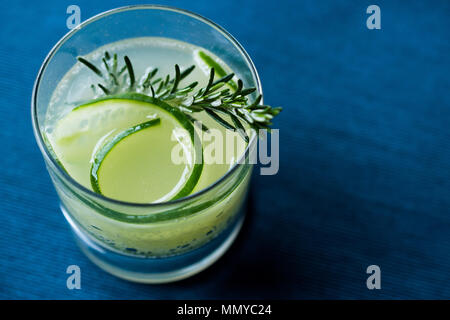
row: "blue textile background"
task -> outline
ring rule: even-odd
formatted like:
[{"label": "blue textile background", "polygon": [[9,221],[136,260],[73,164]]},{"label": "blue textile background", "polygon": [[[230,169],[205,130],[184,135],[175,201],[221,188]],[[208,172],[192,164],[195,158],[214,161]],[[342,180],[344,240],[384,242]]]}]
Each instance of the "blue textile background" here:
[{"label": "blue textile background", "polygon": [[[0,3],[0,137],[2,154],[0,160],[0,299],[127,299],[264,298],[450,298],[450,63],[449,59],[450,1],[376,1],[381,8],[382,30],[366,29],[366,9],[373,1],[236,1],[158,1],[163,4],[181,7],[208,17],[224,27],[243,44],[259,70],[267,103],[284,106],[284,110],[275,123],[280,128],[281,162],[278,176],[253,176],[250,214],[243,231],[229,252],[215,265],[193,278],[173,284],[152,286],[125,282],[103,272],[89,262],[76,247],[67,224],[59,210],[57,198],[32,133],[30,114],[30,100],[33,83],[41,63],[50,49],[66,32],[67,5],[74,4],[81,6],[82,20],[108,9],[142,1],[1,1]],[[366,267],[373,264],[380,265],[382,274],[382,290],[366,289]],[[82,290],[66,289],[66,266],[78,264],[82,271]]]}]

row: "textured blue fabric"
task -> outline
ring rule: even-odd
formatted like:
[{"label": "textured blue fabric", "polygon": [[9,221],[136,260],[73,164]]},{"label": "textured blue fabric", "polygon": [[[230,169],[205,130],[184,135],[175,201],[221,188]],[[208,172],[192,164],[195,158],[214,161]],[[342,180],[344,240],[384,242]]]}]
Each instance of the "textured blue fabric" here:
[{"label": "textured blue fabric", "polygon": [[[259,70],[267,103],[284,106],[284,111],[276,121],[281,137],[281,164],[278,176],[253,176],[250,214],[243,231],[232,248],[218,263],[199,275],[178,283],[153,286],[129,283],[104,273],[87,260],[77,248],[58,206],[58,201],[33,136],[29,111],[32,86],[39,67],[49,50],[66,32],[66,7],[74,2],[80,6],[83,20],[102,11],[131,3],[124,1],[1,1],[0,3],[0,137],[2,154],[0,160],[0,299],[92,299],[306,298],[450,298],[450,63],[449,59],[450,1],[376,1],[381,8],[382,30],[366,29],[366,8],[372,1],[216,1],[159,1],[199,13],[217,22],[231,32],[245,47]],[[366,267],[373,264],[380,265],[382,274],[382,290],[366,289]],[[66,289],[66,266],[78,264],[82,271],[82,290]]]}]

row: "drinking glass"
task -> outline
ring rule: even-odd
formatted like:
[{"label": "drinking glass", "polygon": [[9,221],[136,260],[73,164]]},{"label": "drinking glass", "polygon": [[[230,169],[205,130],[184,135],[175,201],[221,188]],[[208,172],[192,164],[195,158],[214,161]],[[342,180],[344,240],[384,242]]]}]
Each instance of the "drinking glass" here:
[{"label": "drinking glass", "polygon": [[120,201],[108,198],[94,192],[78,183],[59,166],[45,140],[45,121],[51,121],[46,115],[52,94],[59,82],[74,64],[77,56],[85,55],[102,46],[121,40],[138,37],[164,37],[184,41],[205,48],[222,59],[243,81],[246,86],[256,87],[255,95],[262,93],[258,74],[250,58],[241,45],[226,31],[212,21],[191,12],[171,7],[150,5],[124,7],[102,13],[86,21],[63,37],[50,52],[43,63],[35,83],[32,100],[32,116],[34,132],[48,171],[60,200],[62,212],[72,228],[76,241],[87,257],[104,270],[123,279],[146,283],[160,283],[183,279],[201,271],[216,261],[230,246],[241,228],[245,213],[246,198],[252,167],[248,160],[256,145],[257,138],[253,136],[240,160],[222,177],[207,188],[181,199],[160,203],[143,204]]}]

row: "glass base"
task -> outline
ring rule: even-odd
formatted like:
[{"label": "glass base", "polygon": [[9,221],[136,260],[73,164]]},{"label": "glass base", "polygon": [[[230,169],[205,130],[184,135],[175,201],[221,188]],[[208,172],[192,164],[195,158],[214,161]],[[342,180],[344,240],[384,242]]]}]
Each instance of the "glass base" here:
[{"label": "glass base", "polygon": [[100,243],[82,230],[72,218],[65,208],[61,204],[61,209],[65,217],[71,226],[75,236],[76,242],[84,253],[92,262],[105,271],[113,275],[126,280],[135,282],[152,284],[173,282],[187,278],[200,272],[208,267],[218,260],[227,250],[231,245],[237,236],[242,226],[245,214],[241,213],[237,214],[237,219],[225,230],[219,235],[204,245],[187,253],[170,257],[156,258],[146,258],[121,254],[108,248]]}]

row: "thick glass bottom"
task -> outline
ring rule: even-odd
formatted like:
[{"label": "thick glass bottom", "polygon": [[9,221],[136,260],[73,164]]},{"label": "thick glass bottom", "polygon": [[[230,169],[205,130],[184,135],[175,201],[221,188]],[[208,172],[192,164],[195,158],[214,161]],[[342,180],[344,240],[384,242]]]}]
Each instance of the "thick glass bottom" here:
[{"label": "thick glass bottom", "polygon": [[242,226],[245,215],[242,213],[238,213],[235,220],[223,231],[218,236],[202,246],[189,252],[180,255],[158,258],[147,258],[122,254],[107,247],[101,244],[80,228],[63,206],[60,207],[65,217],[71,226],[77,243],[86,256],[95,264],[106,272],[123,279],[135,282],[152,284],[173,282],[187,278],[200,272],[208,267],[218,260],[227,250],[231,245],[237,236]]}]

